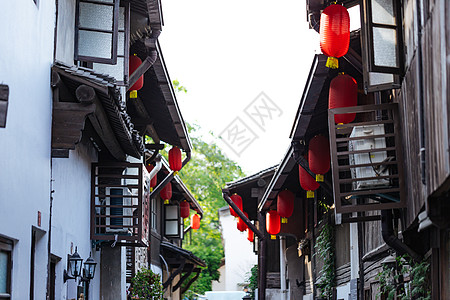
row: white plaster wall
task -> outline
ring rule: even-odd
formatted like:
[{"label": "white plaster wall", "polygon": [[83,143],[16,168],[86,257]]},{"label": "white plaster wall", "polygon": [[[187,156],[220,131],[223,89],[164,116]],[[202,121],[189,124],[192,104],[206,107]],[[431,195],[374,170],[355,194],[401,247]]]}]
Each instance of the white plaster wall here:
[{"label": "white plaster wall", "polygon": [[220,276],[221,279],[218,281],[212,281],[212,290],[215,291],[224,291],[226,290],[224,277],[225,279],[226,277],[226,269],[225,265],[222,266],[218,269]]},{"label": "white plaster wall", "polygon": [[225,275],[223,279],[222,272],[219,281],[225,281],[225,291],[238,291],[242,290],[242,287],[238,285],[244,283],[249,275],[250,270],[257,262],[257,257],[253,252],[253,244],[247,240],[247,231],[242,232],[238,231],[236,225],[237,222],[234,217],[229,214],[229,209],[221,209],[219,212],[219,220],[221,225],[225,256]]},{"label": "white plaster wall", "polygon": [[[83,139],[83,142],[78,144],[75,150],[71,150],[68,158],[52,158],[53,198],[52,235],[51,252],[52,254],[62,258],[57,267],[57,276],[56,283],[57,299],[68,299],[75,298],[76,292],[75,280],[69,280],[63,284],[62,274],[67,265],[67,254],[72,253],[77,246],[79,255],[85,260],[89,255],[90,251],[93,251],[93,257],[99,265],[100,261],[100,253],[91,249],[90,232],[90,203],[91,181],[91,163],[97,161],[97,154],[90,142]],[[97,264],[96,274],[90,285],[90,292],[94,299],[99,299],[99,290],[100,268]]]},{"label": "white plaster wall", "polygon": [[[36,273],[47,269],[47,246],[49,214],[50,177],[51,105],[50,69],[53,58],[53,41],[55,18],[55,1],[41,0],[37,7],[33,0],[17,0],[13,1],[0,1],[0,83],[7,84],[10,90],[6,128],[0,128],[0,234],[15,240],[13,255],[12,299],[29,299],[31,231],[33,225],[44,231],[36,246]],[[45,276],[35,276],[35,299],[45,299]],[[38,210],[42,216],[40,228],[37,223]]]},{"label": "white plaster wall", "polygon": [[336,289],[337,294],[337,298],[335,298],[339,300],[342,299],[349,299],[350,289],[350,283],[347,283],[347,284],[339,286]]}]

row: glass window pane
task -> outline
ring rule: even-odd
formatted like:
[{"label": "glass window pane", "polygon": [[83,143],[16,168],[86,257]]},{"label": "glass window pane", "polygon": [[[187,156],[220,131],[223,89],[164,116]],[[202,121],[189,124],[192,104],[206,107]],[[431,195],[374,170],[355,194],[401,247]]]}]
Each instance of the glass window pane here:
[{"label": "glass window pane", "polygon": [[178,221],[174,220],[176,221],[166,221],[166,227],[165,229],[166,235],[178,235],[178,230],[179,226]]},{"label": "glass window pane", "polygon": [[123,32],[119,32],[118,35],[118,44],[117,55],[120,56],[124,56],[125,50],[125,33]]},{"label": "glass window pane", "polygon": [[99,2],[110,3],[114,3],[114,0],[95,0]]},{"label": "glass window pane", "polygon": [[2,251],[0,251],[0,293],[7,293],[7,287],[8,271],[9,273],[8,266],[8,260],[9,258],[7,253]]},{"label": "glass window pane", "polygon": [[121,30],[125,30],[125,7],[119,7],[119,16],[118,29]]},{"label": "glass window pane", "polygon": [[369,85],[372,86],[379,85],[383,84],[394,83],[394,76],[393,74],[383,73],[370,72],[369,75]]},{"label": "glass window pane", "polygon": [[372,7],[372,21],[375,23],[381,24],[396,25],[395,20],[393,1],[394,0],[373,0],[371,1]]},{"label": "glass window pane", "polygon": [[374,63],[376,66],[393,67],[398,67],[398,60],[396,48],[397,48],[397,38],[395,29],[373,27],[373,35],[374,57]]},{"label": "glass window pane", "polygon": [[350,31],[353,31],[361,28],[360,9],[360,5],[358,4],[348,9],[348,12],[350,16]]},{"label": "glass window pane", "polygon": [[115,78],[118,81],[124,81],[124,58],[122,57],[118,57],[117,60],[117,64],[115,65],[96,63],[93,64],[93,68],[95,72],[102,74],[106,74],[110,76]]},{"label": "glass window pane", "polygon": [[82,27],[94,29],[109,30],[113,30],[113,11],[114,7],[107,5],[101,5],[89,3],[80,3],[79,22],[79,26]]},{"label": "glass window pane", "polygon": [[165,218],[168,219],[177,219],[178,217],[178,207],[176,206],[165,206]]},{"label": "glass window pane", "polygon": [[78,51],[78,55],[83,56],[91,56],[103,58],[111,58],[112,46],[112,38],[113,38],[112,34],[108,33],[95,32],[89,31],[79,30]]}]

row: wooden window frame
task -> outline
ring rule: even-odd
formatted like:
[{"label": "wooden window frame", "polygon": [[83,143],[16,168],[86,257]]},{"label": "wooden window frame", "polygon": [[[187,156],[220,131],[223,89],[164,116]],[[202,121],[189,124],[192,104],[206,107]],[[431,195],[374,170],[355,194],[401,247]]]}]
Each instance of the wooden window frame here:
[{"label": "wooden window frame", "polygon": [[[386,90],[396,88],[400,88],[400,77],[402,74],[404,67],[403,38],[401,23],[401,8],[397,1],[392,0],[396,25],[393,25],[374,23],[372,19],[372,9],[371,0],[363,0],[360,5],[361,27],[361,42],[363,66],[364,88],[366,93],[370,92]],[[375,65],[373,35],[373,28],[380,28],[395,29],[397,37],[397,45],[396,49],[398,60],[398,67],[393,67],[379,66]],[[379,84],[370,84],[370,73],[391,74],[393,77],[393,81]]]},{"label": "wooden window frame", "polygon": [[[107,64],[116,64],[117,62],[118,33],[118,29],[119,9],[120,0],[112,0],[112,3],[110,3],[92,0],[77,0],[76,3],[75,26],[75,43],[74,56],[75,60],[80,61],[93,62]],[[79,55],[78,50],[79,30],[84,30],[88,31],[108,33],[112,34],[111,58],[105,58],[90,56]],[[101,5],[109,6],[113,6],[113,30],[103,30],[95,29],[84,27],[80,27],[79,23],[80,7],[80,2]]]},{"label": "wooden window frame", "polygon": [[[182,228],[180,224],[181,219],[180,214],[180,209],[179,205],[175,204],[171,205],[164,205],[164,236],[170,239],[180,239],[181,237],[181,230]],[[168,221],[175,221],[177,222],[178,234],[167,234],[166,229],[167,229],[166,222]],[[166,214],[169,207],[176,207],[177,211],[177,218],[167,218]]]},{"label": "wooden window frame", "polygon": [[13,242],[10,240],[0,237],[0,252],[2,252],[6,253],[8,257],[7,272],[6,294],[1,294],[0,292],[0,299],[11,299],[11,290],[12,270],[12,266],[13,266],[12,262],[12,258]]}]

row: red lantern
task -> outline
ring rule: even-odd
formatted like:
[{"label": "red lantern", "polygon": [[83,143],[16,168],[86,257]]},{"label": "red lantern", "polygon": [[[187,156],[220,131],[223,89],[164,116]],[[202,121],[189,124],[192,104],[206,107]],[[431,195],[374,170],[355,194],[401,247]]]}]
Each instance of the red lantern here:
[{"label": "red lantern", "polygon": [[191,228],[196,230],[200,228],[200,216],[198,214],[194,214],[193,216],[192,214],[191,221]]},{"label": "red lantern", "polygon": [[300,184],[302,188],[303,189],[307,191],[307,198],[314,198],[314,191],[318,189],[320,185],[303,167],[299,165],[299,178]]},{"label": "red lantern", "polygon": [[279,215],[281,218],[281,222],[283,223],[287,223],[287,218],[288,218],[292,215],[294,208],[294,200],[295,196],[292,192],[288,190],[284,190],[279,193],[277,197],[277,211]]},{"label": "red lantern", "polygon": [[170,150],[169,151],[169,163],[170,167],[175,173],[175,175],[181,170],[182,166],[182,164],[181,149],[175,146]]},{"label": "red lantern", "polygon": [[350,18],[347,9],[341,5],[333,4],[324,9],[321,15],[320,22],[320,47],[323,53],[329,57],[327,61],[326,66],[334,69],[338,68],[338,58],[343,56],[348,52],[350,39]]},{"label": "red lantern", "polygon": [[[243,203],[242,199],[239,195],[235,193],[230,197],[231,199],[242,212],[243,210]],[[230,214],[235,217],[238,217],[237,213],[233,210],[231,206],[230,207]]]},{"label": "red lantern", "polygon": [[[237,226],[238,230],[242,232],[246,230],[248,227],[244,221],[239,217],[238,219],[238,223]],[[245,212],[243,212],[246,217],[248,218],[248,214]]]},{"label": "red lantern", "polygon": [[317,135],[311,139],[309,143],[308,157],[309,167],[312,172],[316,174],[316,181],[323,182],[323,175],[329,171],[331,163],[330,162],[331,160],[329,144],[328,138],[322,135]]},{"label": "red lantern", "polygon": [[160,195],[164,202],[164,204],[169,204],[169,200],[171,199],[172,195],[172,187],[171,182],[169,182],[161,189],[160,194]]},{"label": "red lantern", "polygon": [[281,226],[280,221],[280,217],[276,210],[271,210],[266,213],[266,228],[267,232],[271,235],[271,239],[275,239],[277,234],[280,232]]},{"label": "red lantern", "polygon": [[[351,107],[357,105],[357,83],[355,79],[350,76],[346,74],[341,73],[332,80],[330,84],[329,95],[329,109],[345,107]],[[356,118],[356,113],[349,113],[345,114],[335,114],[335,123],[340,124],[346,124],[352,122]]]},{"label": "red lantern", "polygon": [[[141,59],[136,55],[133,55],[129,57],[129,75],[131,75],[142,63]],[[130,98],[137,98],[137,90],[139,90],[143,87],[144,81],[144,79],[143,74],[133,85],[130,89],[129,87],[130,93]]]},{"label": "red lantern", "polygon": [[190,211],[190,207],[189,203],[185,200],[183,200],[180,204],[180,216],[184,219],[189,217]]},{"label": "red lantern", "polygon": [[[150,184],[150,191],[152,192],[154,188],[155,186],[156,188],[157,182],[157,175],[156,173],[153,177],[152,179],[151,177]],[[150,173],[151,173],[151,172],[154,168],[154,166],[150,164],[146,166],[147,171]]]},{"label": "red lantern", "polygon": [[255,241],[254,240],[254,233],[251,229],[250,231],[250,228],[247,228],[247,235],[248,233],[247,239],[251,242]]}]

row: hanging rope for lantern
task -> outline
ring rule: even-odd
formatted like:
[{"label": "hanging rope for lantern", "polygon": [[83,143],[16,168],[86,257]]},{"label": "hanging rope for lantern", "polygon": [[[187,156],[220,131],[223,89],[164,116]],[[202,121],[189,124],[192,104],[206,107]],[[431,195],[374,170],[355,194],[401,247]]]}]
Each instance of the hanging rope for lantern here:
[{"label": "hanging rope for lantern", "polygon": [[309,142],[308,159],[309,167],[312,172],[316,174],[316,182],[323,182],[324,178],[323,174],[326,174],[330,169],[331,164],[331,160],[329,144],[328,138],[322,135],[315,135]]},{"label": "hanging rope for lantern", "polygon": [[348,51],[350,40],[350,18],[347,10],[343,5],[332,4],[324,9],[320,18],[320,47],[323,53],[328,56],[326,66],[333,69],[338,69],[338,58],[344,56]]}]

